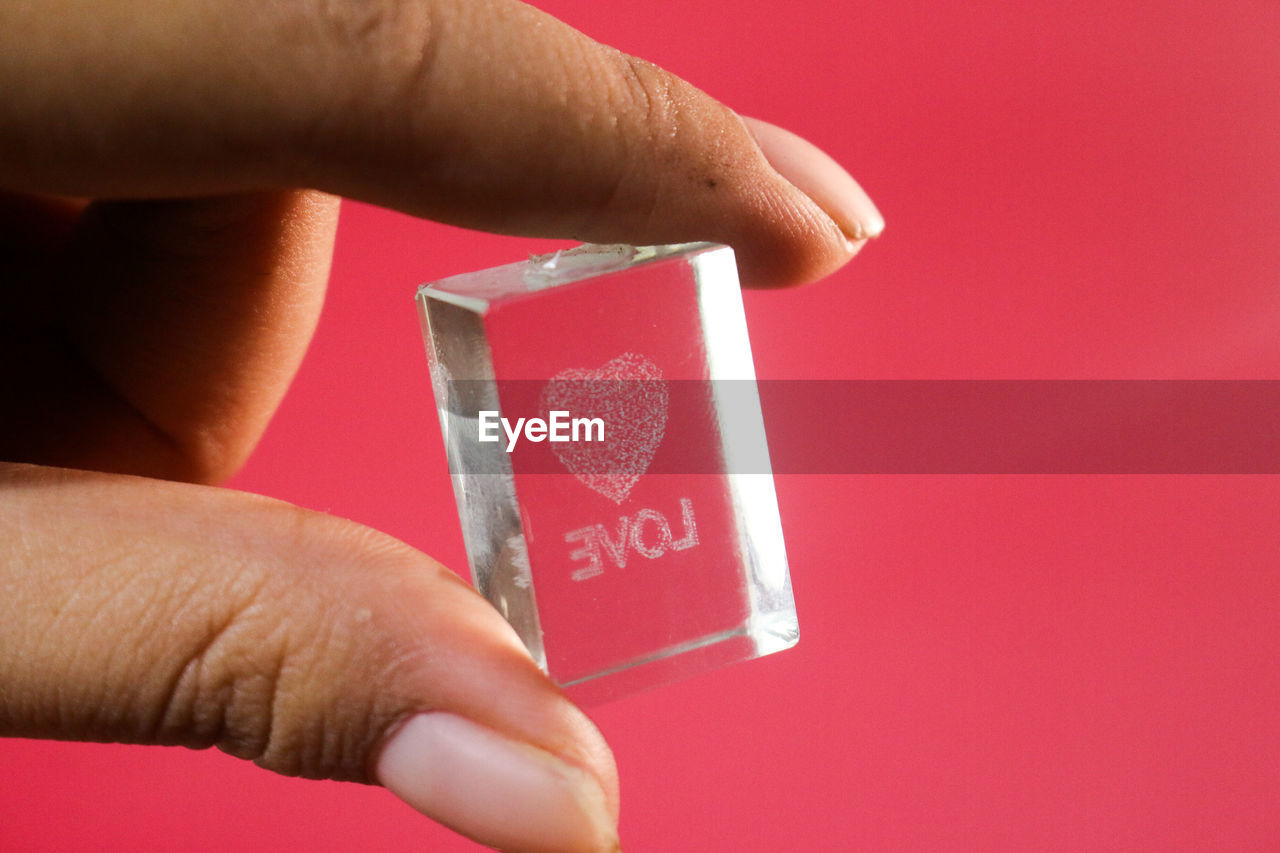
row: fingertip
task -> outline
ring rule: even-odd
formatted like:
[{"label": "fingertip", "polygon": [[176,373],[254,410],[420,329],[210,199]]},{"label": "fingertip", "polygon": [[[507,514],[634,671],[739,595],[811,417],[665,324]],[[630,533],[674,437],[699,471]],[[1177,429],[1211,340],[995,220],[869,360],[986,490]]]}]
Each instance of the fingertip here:
[{"label": "fingertip", "polygon": [[811,142],[785,129],[758,119],[743,117],[744,123],[770,165],[784,178],[812,200],[832,219],[846,239],[851,257],[858,250],[853,245],[879,236],[885,228],[884,218],[870,197],[852,176],[834,159]]},{"label": "fingertip", "polygon": [[798,135],[770,123],[734,114],[746,158],[755,160],[756,166],[739,175],[746,190],[735,197],[737,216],[724,218],[728,224],[720,241],[732,244],[738,257],[741,282],[746,288],[779,289],[804,285],[821,280],[848,264],[884,227],[884,217],[855,179],[829,155]]},{"label": "fingertip", "polygon": [[414,715],[391,735],[376,765],[377,780],[415,810],[478,841],[498,848],[537,851],[613,851],[619,848],[616,819],[603,789],[595,776],[538,747],[511,738],[461,716],[441,711]]}]

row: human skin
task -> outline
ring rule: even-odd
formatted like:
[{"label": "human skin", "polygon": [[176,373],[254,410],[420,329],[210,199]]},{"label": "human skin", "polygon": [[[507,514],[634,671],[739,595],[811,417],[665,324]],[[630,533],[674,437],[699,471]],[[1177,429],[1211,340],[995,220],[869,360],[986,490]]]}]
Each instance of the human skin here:
[{"label": "human skin", "polygon": [[[191,0],[145,4],[123,0],[12,0],[0,6],[0,392],[0,638],[0,735],[217,747],[281,773],[383,784],[422,812],[485,844],[519,850],[605,850],[617,848],[618,783],[613,758],[598,731],[534,665],[509,627],[472,589],[429,557],[361,525],[216,486],[245,461],[291,382],[316,326],[328,277],[340,195],[463,226],[513,234],[639,244],[708,240],[734,245],[745,285],[777,288],[813,281],[843,265],[884,223],[856,182],[819,149],[779,128],[744,118],[664,70],[601,45],[539,11],[511,0]],[[500,807],[471,791],[507,791]]]}]

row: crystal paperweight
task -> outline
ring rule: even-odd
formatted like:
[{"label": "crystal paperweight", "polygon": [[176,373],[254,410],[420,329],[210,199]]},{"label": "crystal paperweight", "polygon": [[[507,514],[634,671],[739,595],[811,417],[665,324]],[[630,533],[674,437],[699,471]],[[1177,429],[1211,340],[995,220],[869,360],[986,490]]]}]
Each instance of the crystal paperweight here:
[{"label": "crystal paperweight", "polygon": [[538,664],[578,702],[602,701],[718,666],[787,649],[798,640],[797,622],[733,250],[711,243],[657,247],[585,246],[423,285],[417,295],[440,420],[474,584],[515,629]]}]

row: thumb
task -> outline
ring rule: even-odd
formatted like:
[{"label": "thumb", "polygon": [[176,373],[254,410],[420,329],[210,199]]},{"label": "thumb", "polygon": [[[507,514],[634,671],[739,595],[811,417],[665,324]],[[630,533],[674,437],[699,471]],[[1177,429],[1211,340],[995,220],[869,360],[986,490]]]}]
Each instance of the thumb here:
[{"label": "thumb", "polygon": [[320,189],[467,227],[517,234],[639,244],[709,240],[734,245],[746,283],[773,285],[806,282],[835,270],[884,226],[878,211],[852,178],[816,147],[776,127],[747,121],[694,86],[649,63],[621,53],[516,0],[318,0],[265,4],[243,0],[195,0],[149,6],[143,16],[129,0],[53,0],[0,6],[0,187],[83,196],[150,197],[301,187]]},{"label": "thumb", "polygon": [[381,783],[418,810],[485,844],[518,850],[616,850],[617,784],[612,756],[597,730],[538,670],[506,623],[469,586],[422,554],[366,528],[255,496],[197,486],[26,466],[0,465],[0,619],[0,735],[216,747],[283,774]]}]

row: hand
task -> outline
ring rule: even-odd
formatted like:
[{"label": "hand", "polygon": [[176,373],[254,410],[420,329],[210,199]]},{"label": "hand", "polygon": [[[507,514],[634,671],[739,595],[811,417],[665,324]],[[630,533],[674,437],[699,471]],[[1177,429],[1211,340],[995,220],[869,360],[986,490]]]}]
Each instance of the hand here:
[{"label": "hand", "polygon": [[884,223],[856,182],[816,148],[777,127],[745,119],[663,70],[615,51],[514,0],[204,0],[143,4],[121,0],[12,0],[0,7],[0,386],[8,405],[0,423],[0,500],[0,735],[214,746],[282,773],[380,783],[426,814],[486,844],[524,850],[594,850],[615,848],[618,798],[614,761],[597,730],[536,668],[508,626],[470,587],[429,558],[376,532],[333,518],[209,485],[230,476],[250,453],[300,363],[320,312],[341,194],[458,225],[508,233],[642,244],[712,239],[736,247],[745,283],[771,287],[815,280],[845,263]]}]

